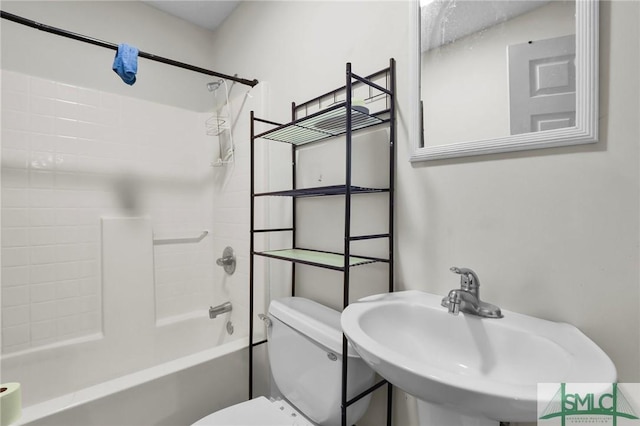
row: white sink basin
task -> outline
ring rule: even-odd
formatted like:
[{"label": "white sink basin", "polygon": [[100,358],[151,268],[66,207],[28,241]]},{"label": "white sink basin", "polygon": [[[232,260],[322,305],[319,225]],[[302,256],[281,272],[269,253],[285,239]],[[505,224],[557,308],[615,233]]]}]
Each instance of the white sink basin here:
[{"label": "white sink basin", "polygon": [[616,369],[609,357],[593,342],[575,327],[565,323],[557,323],[503,310],[504,319],[485,319],[468,314],[452,315],[439,305],[443,297],[415,290],[371,296],[350,305],[343,312],[341,321],[343,330],[353,347],[372,368],[391,383],[422,400],[444,406],[468,415],[504,422],[536,421],[537,383],[553,383],[592,382],[611,383],[616,381]]}]

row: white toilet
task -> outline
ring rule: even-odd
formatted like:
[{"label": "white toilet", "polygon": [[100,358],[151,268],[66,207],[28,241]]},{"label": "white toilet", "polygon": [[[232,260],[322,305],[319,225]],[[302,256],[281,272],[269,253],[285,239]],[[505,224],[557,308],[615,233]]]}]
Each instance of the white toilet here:
[{"label": "white toilet", "polygon": [[[326,426],[341,425],[342,334],[340,323],[340,313],[310,300],[298,297],[290,297],[272,301],[269,308],[270,325],[268,331],[268,341],[269,361],[275,383],[285,400],[260,397],[220,410],[197,421],[193,426],[282,426],[286,425],[305,426],[321,425]],[[374,373],[349,345],[348,356],[348,398],[352,398],[374,384]],[[371,398],[369,394],[347,409],[347,425],[354,425],[367,409]]]}]

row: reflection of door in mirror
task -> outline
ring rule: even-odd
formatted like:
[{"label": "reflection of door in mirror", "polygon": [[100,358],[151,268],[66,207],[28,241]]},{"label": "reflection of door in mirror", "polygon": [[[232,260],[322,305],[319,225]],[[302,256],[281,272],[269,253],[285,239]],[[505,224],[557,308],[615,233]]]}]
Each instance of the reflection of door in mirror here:
[{"label": "reflection of door in mirror", "polygon": [[[473,0],[469,1],[435,0],[422,7],[421,97],[424,104],[424,143],[429,146],[498,138],[512,134],[551,129],[574,124],[567,115],[558,115],[558,110],[575,112],[575,94],[563,98],[560,106],[546,113],[539,109],[554,94],[555,87],[565,83],[570,88],[572,83],[564,80],[572,78],[575,92],[575,72],[568,68],[562,69],[554,57],[562,56],[549,51],[545,60],[536,52],[534,63],[542,66],[516,77],[509,69],[508,47],[522,44],[544,46],[546,40],[552,39],[550,50],[567,50],[559,44],[564,36],[575,35],[575,1],[511,1]],[[540,93],[544,101],[530,103],[514,112],[511,105],[516,87],[529,97],[531,77],[535,86],[545,86]],[[512,114],[527,114],[527,129],[511,129]],[[544,78],[542,82],[536,82],[535,78]],[[564,61],[573,66],[573,60]],[[574,108],[566,108],[569,102]]]},{"label": "reflection of door in mirror", "polygon": [[510,125],[511,134],[517,134],[564,128],[575,126],[576,101],[575,94],[576,87],[575,74],[575,34],[543,40],[530,41],[508,46]]}]

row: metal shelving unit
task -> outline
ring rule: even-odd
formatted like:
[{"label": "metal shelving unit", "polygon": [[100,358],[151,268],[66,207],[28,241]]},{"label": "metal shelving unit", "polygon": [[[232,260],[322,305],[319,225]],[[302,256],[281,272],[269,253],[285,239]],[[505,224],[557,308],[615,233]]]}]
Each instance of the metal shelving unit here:
[{"label": "metal shelving unit", "polygon": [[[254,256],[260,256],[292,263],[291,292],[295,296],[296,264],[302,264],[341,272],[343,279],[343,308],[349,304],[350,269],[376,263],[388,264],[388,291],[392,293],[394,268],[393,247],[395,151],[395,60],[390,58],[389,67],[365,77],[352,73],[350,62],[346,64],[346,85],[298,105],[292,102],[292,121],[282,124],[258,118],[251,111],[251,182],[250,241],[249,374],[249,398],[253,398],[253,349],[267,340],[254,341],[254,305]],[[339,253],[306,249],[298,246],[296,239],[296,200],[303,197],[343,196],[345,200],[344,215],[344,250]],[[389,183],[387,187],[374,188],[352,185],[352,134],[356,131],[380,125],[389,126]],[[311,188],[297,188],[296,183],[296,151],[299,147],[314,143],[329,143],[337,137],[345,137],[345,181],[343,185],[324,186]],[[255,142],[260,139],[285,143],[291,145],[292,182],[291,189],[257,193],[255,189]],[[388,231],[383,233],[360,235],[351,235],[351,211],[352,197],[385,192],[388,196]],[[260,197],[290,197],[292,201],[292,227],[255,229],[255,200]],[[346,426],[347,412],[348,407],[387,383],[387,425],[391,426],[392,385],[383,379],[352,399],[347,399],[347,356],[343,356],[342,369],[342,426]],[[286,249],[255,251],[255,235],[273,232],[291,232],[292,247]],[[388,239],[388,256],[384,258],[351,254],[351,242],[375,239]],[[384,107],[372,112],[360,105],[355,105],[352,98],[355,87],[368,89],[369,101],[383,101]],[[266,131],[256,133],[256,123],[272,127]],[[343,354],[347,354],[348,342],[343,334]],[[330,105],[324,105],[329,99]]]}]

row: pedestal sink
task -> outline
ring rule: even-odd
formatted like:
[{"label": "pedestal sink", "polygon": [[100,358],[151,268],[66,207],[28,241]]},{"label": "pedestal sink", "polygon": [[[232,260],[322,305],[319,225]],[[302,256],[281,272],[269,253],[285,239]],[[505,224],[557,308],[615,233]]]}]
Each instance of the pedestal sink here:
[{"label": "pedestal sink", "polygon": [[554,322],[503,310],[504,319],[489,319],[467,314],[451,315],[440,304],[442,296],[416,291],[405,291],[368,297],[350,305],[343,312],[341,321],[343,330],[353,347],[372,368],[391,383],[419,399],[454,413],[461,413],[471,418],[488,419],[494,422],[535,422],[537,417],[537,383],[557,383],[590,382],[611,383],[616,380],[616,369],[609,357],[592,341],[572,325]]}]

